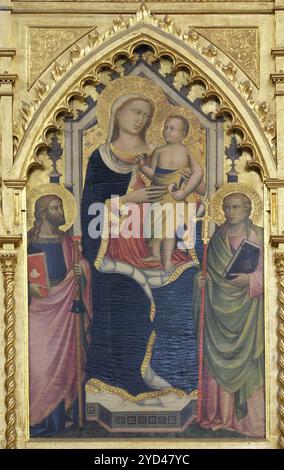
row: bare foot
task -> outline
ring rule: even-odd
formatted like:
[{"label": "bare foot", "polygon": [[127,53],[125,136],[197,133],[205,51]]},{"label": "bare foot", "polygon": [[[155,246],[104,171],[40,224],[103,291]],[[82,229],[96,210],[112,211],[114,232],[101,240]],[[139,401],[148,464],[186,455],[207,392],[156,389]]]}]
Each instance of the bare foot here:
[{"label": "bare foot", "polygon": [[166,272],[167,273],[169,274],[173,272],[174,270],[174,265],[170,262],[172,261],[168,260],[164,262],[164,268]]},{"label": "bare foot", "polygon": [[159,257],[153,256],[155,255],[151,255],[146,257],[145,257],[142,259],[146,262],[161,262],[161,258]]}]

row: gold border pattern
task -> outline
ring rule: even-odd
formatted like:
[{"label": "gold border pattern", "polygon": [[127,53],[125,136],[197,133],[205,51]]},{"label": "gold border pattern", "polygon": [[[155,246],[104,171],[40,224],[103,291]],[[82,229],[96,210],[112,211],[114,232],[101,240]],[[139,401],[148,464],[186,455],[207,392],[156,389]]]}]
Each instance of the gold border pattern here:
[{"label": "gold border pattern", "polygon": [[[184,397],[189,396],[181,390],[170,387],[165,388],[161,390],[150,392],[141,393],[136,396],[130,394],[123,389],[117,387],[111,386],[97,379],[91,378],[86,385],[86,392],[96,392],[99,390],[101,390],[115,394],[131,402],[137,402],[151,398],[161,397],[170,393],[173,393],[180,397]],[[193,397],[191,398],[197,399],[197,394],[195,390],[188,395]]]}]

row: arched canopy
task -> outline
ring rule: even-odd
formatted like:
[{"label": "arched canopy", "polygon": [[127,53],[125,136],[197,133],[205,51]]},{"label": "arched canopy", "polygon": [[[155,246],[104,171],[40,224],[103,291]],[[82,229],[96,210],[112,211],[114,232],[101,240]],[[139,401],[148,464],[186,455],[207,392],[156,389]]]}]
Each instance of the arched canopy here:
[{"label": "arched canopy", "polygon": [[168,54],[173,60],[176,68],[181,67],[186,64],[194,70],[192,79],[201,78],[206,85],[208,95],[216,95],[221,102],[221,111],[228,112],[233,116],[233,126],[240,129],[243,133],[246,146],[250,147],[258,164],[262,169],[264,175],[269,178],[276,178],[276,168],[271,148],[260,122],[255,114],[246,101],[231,82],[212,63],[184,41],[172,34],[166,33],[156,26],[149,24],[137,24],[124,31],[117,33],[89,52],[72,66],[50,90],[41,101],[34,113],[29,123],[18,149],[13,168],[11,179],[25,179],[29,168],[34,161],[35,151],[38,144],[44,140],[43,136],[48,128],[56,126],[55,122],[56,116],[64,107],[62,103],[66,102],[66,97],[76,93],[84,79],[104,64],[111,64],[119,54],[124,53],[129,56],[139,44],[148,44],[159,54]]}]

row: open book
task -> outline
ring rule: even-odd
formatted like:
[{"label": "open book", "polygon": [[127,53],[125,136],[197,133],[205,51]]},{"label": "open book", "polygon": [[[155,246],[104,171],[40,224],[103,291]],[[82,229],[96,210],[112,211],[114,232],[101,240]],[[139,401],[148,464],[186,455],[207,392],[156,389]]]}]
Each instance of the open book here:
[{"label": "open book", "polygon": [[243,240],[239,247],[233,256],[224,273],[225,279],[229,280],[234,278],[236,276],[232,276],[232,274],[237,273],[246,273],[248,274],[254,272],[257,266],[258,261],[259,257],[260,250],[260,246],[247,240]]},{"label": "open book", "polygon": [[47,297],[49,292],[50,286],[48,273],[46,260],[46,256],[44,252],[40,252],[42,253],[37,253],[28,255],[28,278],[29,282],[37,286],[40,293],[41,297]]}]

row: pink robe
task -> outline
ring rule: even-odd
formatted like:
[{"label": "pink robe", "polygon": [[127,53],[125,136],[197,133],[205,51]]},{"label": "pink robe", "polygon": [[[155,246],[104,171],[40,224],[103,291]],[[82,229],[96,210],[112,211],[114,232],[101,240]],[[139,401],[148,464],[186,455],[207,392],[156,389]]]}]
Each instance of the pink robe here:
[{"label": "pink robe", "polygon": [[[77,376],[76,353],[77,349],[76,330],[76,318],[78,314],[70,312],[76,289],[76,278],[73,270],[74,260],[73,242],[71,237],[65,235],[62,240],[62,245],[67,271],[66,277],[59,285],[52,287],[48,296],[44,298],[37,298],[33,297],[29,309],[29,340],[30,422],[31,426],[38,424],[45,418],[64,400],[66,410],[71,406],[77,395]],[[80,257],[80,263],[83,268],[87,283],[83,293],[83,298],[87,311],[84,318],[85,328],[89,325],[92,311],[91,306],[91,272],[87,261]]]}]

